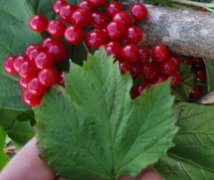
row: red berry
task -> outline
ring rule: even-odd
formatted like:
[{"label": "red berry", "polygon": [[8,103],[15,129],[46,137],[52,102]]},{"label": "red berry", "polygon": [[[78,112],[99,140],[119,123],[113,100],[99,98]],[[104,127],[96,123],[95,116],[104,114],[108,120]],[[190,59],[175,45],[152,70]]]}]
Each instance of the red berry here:
[{"label": "red berry", "polygon": [[168,48],[163,44],[159,44],[155,46],[154,46],[151,51],[151,56],[154,61],[161,63],[168,59],[170,54]]},{"label": "red berry", "polygon": [[60,10],[62,7],[63,6],[67,4],[68,3],[64,0],[57,0],[53,3],[53,7],[52,7],[54,12],[57,14],[59,14]]},{"label": "red berry", "polygon": [[171,84],[174,88],[176,86],[180,83],[181,79],[181,76],[179,71],[177,71],[174,73],[175,74],[171,76]]},{"label": "red berry", "polygon": [[61,73],[58,80],[57,84],[58,84],[64,87],[65,86],[64,75],[65,74]]},{"label": "red berry", "polygon": [[30,62],[34,62],[36,56],[41,52],[42,52],[43,49],[41,45],[29,45],[25,50],[25,54],[28,58]]},{"label": "red berry", "polygon": [[77,7],[75,5],[69,4],[65,4],[67,5],[63,5],[61,8],[59,13],[61,18],[66,21],[71,22],[72,22],[72,19],[71,18],[73,13],[76,11]]},{"label": "red berry", "polygon": [[22,63],[28,60],[25,56],[21,55],[19,56],[17,56],[14,61],[13,66],[13,67],[18,74],[20,67]]},{"label": "red berry", "polygon": [[108,36],[107,33],[102,30],[98,29],[97,29],[90,31],[87,35],[87,44],[92,47],[97,48],[101,46],[102,45],[106,44],[108,40]]},{"label": "red berry", "polygon": [[67,59],[68,54],[67,49],[63,42],[60,39],[52,37],[48,37],[50,38],[46,38],[43,42],[42,45],[43,47],[51,57],[53,60],[58,61],[62,61],[66,59]]},{"label": "red berry", "polygon": [[107,26],[106,30],[107,29],[108,36],[113,40],[119,40],[123,38],[125,32],[125,28],[123,24],[119,22],[110,22]]},{"label": "red berry", "polygon": [[179,57],[180,56],[172,55],[169,60],[173,62],[176,66],[176,67],[178,70],[181,62],[181,61]]},{"label": "red berry", "polygon": [[19,75],[24,78],[31,78],[37,76],[38,72],[38,70],[34,65],[33,66],[30,62],[27,61],[23,62],[20,66],[19,71]]},{"label": "red berry", "polygon": [[118,2],[112,2],[108,4],[106,8],[106,12],[108,16],[113,18],[116,13],[118,13],[118,12],[123,10],[123,9],[122,5]]},{"label": "red berry", "polygon": [[49,22],[48,26],[48,30],[49,34],[51,34],[53,36],[59,37],[63,35],[65,31],[66,27],[66,25],[60,20],[53,20]]},{"label": "red berry", "polygon": [[78,26],[71,26],[67,28],[64,35],[65,39],[70,43],[75,45],[81,43],[84,39],[85,34],[83,30],[84,29],[82,29]]},{"label": "red berry", "polygon": [[113,18],[113,21],[116,22],[120,22],[121,23],[126,27],[130,26],[131,22],[131,18],[129,17],[128,13],[124,11],[119,11],[121,12],[116,13]]},{"label": "red berry", "polygon": [[95,12],[92,14],[91,21],[91,25],[96,28],[99,29],[105,28],[106,27],[108,23],[108,19],[106,15],[104,13],[100,12]]},{"label": "red berry", "polygon": [[48,67],[53,66],[53,61],[50,55],[46,52],[41,52],[36,56],[35,60],[35,64],[38,69],[43,69]]},{"label": "red berry", "polygon": [[168,78],[168,76],[161,74],[159,75],[155,78],[152,80],[153,85],[154,84],[163,82],[167,80]]},{"label": "red berry", "polygon": [[195,77],[196,75],[197,80],[203,83],[207,82],[206,81],[206,71],[202,69],[197,70],[195,73]]},{"label": "red berry", "polygon": [[184,57],[182,60],[183,63],[186,64],[190,65],[194,65],[193,59],[189,57]]},{"label": "red berry", "polygon": [[131,71],[132,67],[131,65],[126,62],[121,62],[120,64],[120,68],[121,74],[124,74]]},{"label": "red berry", "polygon": [[92,12],[93,11],[93,7],[91,6],[87,0],[85,0],[81,2],[78,4],[78,7],[86,9]]},{"label": "red berry", "polygon": [[33,78],[27,85],[27,87],[28,91],[35,95],[44,95],[46,91],[46,89],[39,81],[37,77]]},{"label": "red berry", "polygon": [[33,30],[37,32],[42,32],[46,30],[48,25],[48,20],[45,16],[38,14],[39,15],[32,16],[29,21],[29,27]]},{"label": "red berry", "polygon": [[196,86],[192,89],[191,94],[195,96],[200,96],[202,94],[202,90],[200,86]]},{"label": "red berry", "polygon": [[146,9],[145,5],[141,4],[134,4],[130,9],[131,17],[132,15],[133,19],[138,20],[136,21],[142,20],[146,18],[148,13],[147,8]]},{"label": "red berry", "polygon": [[88,0],[89,4],[93,7],[95,7],[95,8],[104,6],[106,2],[105,0]]},{"label": "red berry", "polygon": [[204,62],[202,58],[193,58],[192,61],[193,61],[193,65],[196,67],[204,68]]},{"label": "red berry", "polygon": [[31,93],[27,90],[26,89],[22,95],[22,100],[28,105],[33,107],[38,106],[39,106],[41,102],[42,96],[35,95]]},{"label": "red berry", "polygon": [[88,25],[89,25],[89,24],[91,21],[91,12],[89,10],[82,8],[78,8],[72,15],[71,20],[72,18],[72,22],[75,26],[76,25],[80,27],[84,27]]},{"label": "red berry", "polygon": [[169,60],[165,62],[161,65],[161,72],[164,74],[168,75],[172,75],[177,71],[177,67],[175,63],[172,61]]},{"label": "red berry", "polygon": [[143,83],[139,85],[138,83],[138,85],[134,85],[131,90],[130,92],[131,94],[132,99],[134,99],[139,96],[140,96],[144,89],[145,89],[151,85],[147,82],[145,80]]},{"label": "red berry", "polygon": [[141,29],[136,26],[133,26],[129,27],[126,31],[125,35],[125,39],[126,43],[131,44],[136,44],[140,42],[143,37],[143,33],[142,33]]},{"label": "red berry", "polygon": [[122,59],[128,62],[135,62],[139,59],[139,55],[138,48],[136,45],[126,45],[126,47],[125,45],[121,51],[121,53]]},{"label": "red berry", "polygon": [[28,83],[32,80],[32,77],[28,77],[24,78],[23,77],[19,77],[19,83],[20,87],[24,90],[28,88],[27,87]]},{"label": "red berry", "polygon": [[145,63],[147,64],[143,65],[142,72],[141,72],[144,79],[148,80],[152,80],[156,78],[160,73],[160,70],[158,66],[154,63]]},{"label": "red berry", "polygon": [[57,84],[57,83],[59,80],[60,75],[59,71],[55,68],[53,67],[49,67],[51,68],[48,68],[41,70],[38,76],[39,81],[42,85],[46,87],[50,87],[55,84]]},{"label": "red berry", "polygon": [[145,63],[149,62],[150,53],[148,48],[141,46],[139,48],[138,46],[139,56],[139,61],[143,63]]},{"label": "red berry", "polygon": [[12,74],[16,74],[18,72],[14,69],[13,65],[16,58],[15,56],[8,56],[4,61],[3,66],[4,70],[8,73]]},{"label": "red berry", "polygon": [[113,55],[115,59],[119,60],[121,57],[121,52],[122,48],[121,44],[115,41],[112,41],[107,44],[105,46],[106,51],[108,55]]},{"label": "red berry", "polygon": [[137,78],[139,75],[140,71],[140,67],[141,65],[137,63],[132,63],[131,66],[130,75],[131,73],[132,78]]}]

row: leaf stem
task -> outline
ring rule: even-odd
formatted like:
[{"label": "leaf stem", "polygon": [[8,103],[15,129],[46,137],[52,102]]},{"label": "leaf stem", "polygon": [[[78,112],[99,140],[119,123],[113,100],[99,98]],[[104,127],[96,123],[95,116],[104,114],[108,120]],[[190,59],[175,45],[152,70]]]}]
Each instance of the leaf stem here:
[{"label": "leaf stem", "polygon": [[214,3],[208,3],[198,2],[186,0],[170,0],[170,2],[180,4],[191,5],[189,6],[203,7],[208,10],[212,12],[214,11],[210,8],[214,8]]},{"label": "leaf stem", "polygon": [[87,53],[91,53],[90,49],[84,40],[83,42],[82,42],[84,47],[87,52]]}]

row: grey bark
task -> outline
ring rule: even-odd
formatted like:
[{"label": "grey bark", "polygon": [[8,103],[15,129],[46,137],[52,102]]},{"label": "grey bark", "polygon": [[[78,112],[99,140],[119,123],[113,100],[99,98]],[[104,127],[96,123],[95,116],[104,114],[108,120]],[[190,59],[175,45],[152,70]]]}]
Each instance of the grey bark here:
[{"label": "grey bark", "polygon": [[[159,43],[163,43],[167,45],[174,52],[178,54],[195,56],[196,57],[202,57],[212,59],[214,59],[214,15],[210,13],[202,13],[194,11],[177,9],[173,8],[153,6],[148,6],[149,15],[148,19],[137,24],[143,29],[144,35],[143,44],[151,47],[152,46]],[[123,4],[129,6],[136,1],[129,0],[125,2],[123,0]]]}]

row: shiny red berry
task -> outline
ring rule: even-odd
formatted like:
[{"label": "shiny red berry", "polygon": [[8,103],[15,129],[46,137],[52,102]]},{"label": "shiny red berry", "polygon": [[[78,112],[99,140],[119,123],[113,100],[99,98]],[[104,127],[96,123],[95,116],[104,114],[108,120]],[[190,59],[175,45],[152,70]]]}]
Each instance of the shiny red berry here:
[{"label": "shiny red berry", "polygon": [[20,55],[16,57],[13,64],[13,67],[16,71],[18,74],[21,64],[24,62],[29,60],[25,57],[26,56],[21,55]]},{"label": "shiny red berry", "polygon": [[78,5],[78,7],[86,9],[92,12],[94,10],[92,6],[91,6],[87,0],[83,0],[85,1],[81,1]]},{"label": "shiny red berry", "polygon": [[53,20],[49,22],[48,27],[48,33],[52,35],[53,36],[59,37],[63,35],[65,31],[66,27],[66,25],[60,20]]},{"label": "shiny red berry", "polygon": [[92,15],[91,20],[91,24],[94,28],[101,29],[105,28],[107,26],[108,22],[108,18],[105,13],[99,12],[94,12]]},{"label": "shiny red berry", "polygon": [[181,79],[181,76],[179,71],[176,71],[171,77],[171,84],[174,88],[176,86],[180,83]]},{"label": "shiny red berry", "polygon": [[25,55],[28,57],[29,61],[33,63],[35,59],[35,58],[39,53],[43,51],[43,49],[41,45],[29,45],[25,50]]},{"label": "shiny red berry", "polygon": [[53,66],[54,62],[50,55],[46,52],[41,52],[36,56],[35,60],[35,64],[38,69],[43,69],[48,67]]},{"label": "shiny red berry", "polygon": [[128,45],[124,46],[122,50],[121,49],[121,53],[122,59],[128,62],[135,62],[139,59],[139,55],[138,48],[136,45],[130,44],[132,45]]},{"label": "shiny red berry", "polygon": [[80,27],[84,27],[88,25],[89,25],[89,24],[91,21],[91,12],[89,10],[82,8],[78,8],[72,15],[71,19],[73,24],[78,26]]},{"label": "shiny red berry", "polygon": [[31,78],[37,76],[38,72],[38,69],[28,61],[23,62],[20,66],[19,71],[19,75],[24,78]]},{"label": "shiny red berry", "polygon": [[119,60],[121,57],[121,55],[122,45],[116,41],[113,41],[109,42],[109,43],[105,45],[105,49],[108,55],[113,55],[115,59]]},{"label": "shiny red berry", "polygon": [[161,63],[167,60],[168,59],[170,54],[168,49],[167,46],[166,46],[163,44],[159,44],[155,46],[154,46],[151,51],[151,56],[154,61]]},{"label": "shiny red berry", "polygon": [[36,76],[35,78],[34,78],[28,83],[27,87],[28,91],[35,95],[41,95],[45,94],[46,90],[46,89],[40,82]]},{"label": "shiny red berry", "polygon": [[116,22],[120,22],[121,23],[126,27],[130,26],[131,22],[131,19],[126,11],[121,11],[117,13],[116,13],[113,18],[113,21]]},{"label": "shiny red berry", "polygon": [[132,7],[130,9],[130,13],[134,20],[138,20],[136,21],[142,20],[146,18],[148,13],[146,6],[142,4],[137,3],[137,4],[132,5]]},{"label": "shiny red berry", "polygon": [[106,44],[108,40],[108,36],[107,33],[100,29],[96,29],[91,31],[87,34],[87,44],[92,47],[97,48],[101,46],[102,45]]},{"label": "shiny red berry", "polygon": [[63,6],[67,4],[68,3],[64,0],[56,0],[53,4],[52,8],[53,10],[56,14],[59,14],[60,10],[62,7]]},{"label": "shiny red berry", "polygon": [[149,62],[150,54],[149,49],[143,46],[139,46],[141,47],[138,47],[139,55],[139,61],[145,64],[145,63]]},{"label": "shiny red berry", "polygon": [[108,36],[113,40],[118,40],[122,39],[125,33],[125,26],[120,22],[110,22],[107,26],[106,30],[107,29]]},{"label": "shiny red berry", "polygon": [[154,84],[163,82],[167,80],[168,78],[169,77],[163,74],[158,75],[156,78],[155,77],[152,81],[153,85]]},{"label": "shiny red berry", "polygon": [[27,90],[25,90],[22,95],[22,99],[25,103],[26,104],[33,107],[39,106],[41,102],[42,96],[35,95],[30,92]]},{"label": "shiny red berry", "polygon": [[191,94],[193,94],[195,96],[200,96],[202,93],[202,88],[200,86],[196,86],[192,89]]},{"label": "shiny red berry", "polygon": [[67,49],[63,42],[60,39],[52,37],[48,37],[50,38],[46,38],[43,42],[42,45],[45,51],[50,55],[53,60],[58,61],[62,61],[66,59],[67,59],[68,54]]},{"label": "shiny red berry", "polygon": [[121,74],[124,74],[131,71],[132,67],[131,65],[124,61],[120,63],[120,68]]},{"label": "shiny red berry", "polygon": [[143,36],[142,30],[136,26],[132,26],[130,27],[126,30],[125,37],[125,42],[129,44],[136,44],[138,43],[142,40]]},{"label": "shiny red berry", "polygon": [[32,77],[28,77],[24,78],[23,77],[19,77],[19,83],[20,87],[24,90],[28,88],[27,87],[28,83],[32,80]]},{"label": "shiny red berry", "polygon": [[202,58],[194,58],[192,59],[193,63],[194,66],[200,68],[198,67],[203,68],[204,68],[205,64],[204,66],[204,62]]},{"label": "shiny red berry", "polygon": [[173,62],[176,66],[176,67],[179,71],[180,64],[181,62],[181,58],[180,60],[179,56],[175,55],[172,55],[169,60]]},{"label": "shiny red berry", "polygon": [[38,14],[36,15],[31,17],[28,24],[29,24],[29,27],[34,31],[38,32],[42,32],[46,30],[48,25],[48,20],[44,15]]},{"label": "shiny red berry", "polygon": [[4,60],[3,65],[3,69],[4,67],[5,72],[12,74],[16,74],[17,72],[14,68],[14,66],[13,65],[16,58],[15,56],[9,56]]},{"label": "shiny red berry", "polygon": [[95,7],[95,8],[104,6],[106,2],[106,0],[88,0],[89,4],[93,7]]},{"label": "shiny red berry", "polygon": [[122,5],[118,2],[112,2],[108,4],[106,8],[106,12],[109,17],[113,18],[115,14],[123,10],[123,9]]},{"label": "shiny red berry", "polygon": [[76,11],[77,7],[75,5],[69,4],[65,4],[67,5],[63,5],[60,10],[59,14],[62,19],[69,22],[72,22],[72,19],[71,18],[73,13]]},{"label": "shiny red berry", "polygon": [[69,26],[66,30],[64,36],[67,41],[72,44],[77,45],[75,44],[80,44],[84,39],[85,34],[83,30],[83,29],[78,26]]},{"label": "shiny red berry", "polygon": [[206,71],[202,69],[198,69],[195,73],[196,79],[201,82],[204,83],[206,82]]},{"label": "shiny red berry", "polygon": [[132,87],[130,92],[131,94],[132,99],[134,99],[141,95],[141,94],[146,88],[150,86],[150,83],[146,81],[145,81],[141,84],[134,85],[133,87]]},{"label": "shiny red berry", "polygon": [[177,67],[175,63],[172,61],[168,60],[162,64],[161,67],[161,72],[166,75],[172,75],[177,71]]},{"label": "shiny red berry", "polygon": [[38,76],[39,81],[43,86],[47,87],[51,87],[53,85],[58,83],[60,75],[59,71],[55,68],[53,67],[49,67],[51,68],[48,68],[41,70]]},{"label": "shiny red berry", "polygon": [[143,66],[141,73],[144,79],[148,80],[152,80],[156,78],[160,73],[160,70],[158,66],[154,63],[147,63],[144,65]]}]

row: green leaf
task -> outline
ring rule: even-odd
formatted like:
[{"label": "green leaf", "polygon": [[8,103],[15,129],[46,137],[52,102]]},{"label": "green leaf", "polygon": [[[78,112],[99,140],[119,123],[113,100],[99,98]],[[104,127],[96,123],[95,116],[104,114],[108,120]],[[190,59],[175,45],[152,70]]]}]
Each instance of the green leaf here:
[{"label": "green leaf", "polygon": [[34,134],[31,126],[30,123],[34,121],[34,113],[33,115],[31,111],[26,111],[24,112],[20,111],[16,111],[8,109],[0,109],[0,126],[2,126],[8,134],[12,140],[18,144],[20,146],[24,145]]},{"label": "green leaf", "polygon": [[6,165],[9,160],[9,158],[7,154],[3,152],[0,151],[0,170]]},{"label": "green leaf", "polygon": [[15,54],[16,55],[21,54],[26,46],[31,43],[37,43],[41,41],[41,36],[38,34],[33,32],[29,29],[27,24],[29,17],[34,14],[32,5],[36,5],[28,0],[0,0],[0,33],[0,78],[0,108],[5,107],[17,110],[25,110],[30,108],[26,107],[21,100],[21,91],[18,84],[16,76],[11,76],[7,74],[3,71],[2,65],[5,58],[6,57],[11,54]]},{"label": "green leaf", "polygon": [[181,81],[179,85],[175,87],[176,100],[183,101],[187,101],[189,97],[189,95],[192,90],[192,89],[196,84],[196,79],[194,73],[192,71],[190,66],[186,64],[183,64],[182,62],[180,69],[181,77]]},{"label": "green leaf", "polygon": [[168,81],[146,90],[141,96],[135,100],[131,100],[129,92],[132,85],[131,77],[127,74],[121,77],[118,64],[113,64],[113,58],[107,56],[103,49],[93,55],[89,55],[88,59],[83,68],[74,64],[71,65],[72,69],[66,77],[66,90],[58,87],[53,88],[44,98],[41,106],[35,109],[37,124],[37,134],[38,142],[42,152],[43,157],[48,160],[49,165],[60,175],[68,179],[88,180],[101,179],[115,179],[124,174],[136,175],[146,166],[155,162],[166,153],[167,149],[173,146],[172,140],[176,132],[175,121],[175,117],[172,108],[174,98],[170,94],[170,86]]},{"label": "green leaf", "polygon": [[207,77],[207,85],[208,91],[210,91],[214,90],[214,77],[213,79],[214,75],[214,70],[213,72],[214,66],[214,60],[206,59],[204,61],[206,69]]},{"label": "green leaf", "polygon": [[12,128],[11,128],[6,132],[8,132],[8,136],[17,144],[20,146],[22,146],[31,139],[34,135],[33,129],[30,124],[29,121],[19,122],[21,121],[15,121],[15,123],[14,123]]},{"label": "green leaf", "polygon": [[2,127],[0,125],[0,152],[3,148],[5,143],[6,134]]},{"label": "green leaf", "polygon": [[4,148],[5,142],[6,134],[2,127],[0,125],[0,170],[4,167],[7,162],[8,162],[9,158],[3,151],[3,146]]},{"label": "green leaf", "polygon": [[179,119],[177,124],[180,128],[179,132],[176,136],[174,141],[176,146],[169,151],[167,156],[162,159],[156,166],[157,169],[165,179],[174,180],[178,180],[182,179],[189,180],[187,179],[194,180],[209,180],[214,179],[214,123],[213,119],[214,115],[214,107],[212,106],[199,105],[195,104],[181,103],[176,107],[179,113]]}]

